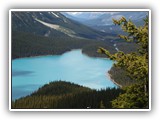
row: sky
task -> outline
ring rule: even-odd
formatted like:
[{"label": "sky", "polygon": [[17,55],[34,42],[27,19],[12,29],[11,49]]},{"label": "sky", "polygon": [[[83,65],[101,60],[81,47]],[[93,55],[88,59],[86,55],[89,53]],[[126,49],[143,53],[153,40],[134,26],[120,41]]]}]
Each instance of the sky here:
[{"label": "sky", "polygon": [[120,12],[66,12],[69,14],[75,16],[82,14],[89,13],[96,14],[100,14],[100,15],[105,13],[106,14],[111,14],[112,15]]}]

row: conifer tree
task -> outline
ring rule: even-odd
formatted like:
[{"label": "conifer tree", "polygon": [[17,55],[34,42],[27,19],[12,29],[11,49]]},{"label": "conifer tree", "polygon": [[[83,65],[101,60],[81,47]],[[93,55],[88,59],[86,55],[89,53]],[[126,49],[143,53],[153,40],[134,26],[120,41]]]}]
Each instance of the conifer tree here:
[{"label": "conifer tree", "polygon": [[101,47],[98,50],[98,52],[106,55],[111,59],[116,61],[115,66],[115,67],[119,67],[123,69],[127,72],[127,75],[137,82],[136,83],[130,86],[125,87],[121,88],[126,92],[124,93],[119,95],[116,99],[112,101],[112,107],[115,108],[148,108],[148,63],[148,31],[148,18],[147,16],[144,20],[145,24],[142,26],[138,27],[130,20],[126,20],[125,16],[118,20],[113,19],[113,23],[116,25],[120,25],[123,31],[127,33],[127,35],[119,35],[119,37],[129,42],[131,41],[137,43],[139,47],[138,51],[133,53],[127,54],[123,53],[125,52],[120,51],[114,54],[109,54],[111,53],[107,50]]}]

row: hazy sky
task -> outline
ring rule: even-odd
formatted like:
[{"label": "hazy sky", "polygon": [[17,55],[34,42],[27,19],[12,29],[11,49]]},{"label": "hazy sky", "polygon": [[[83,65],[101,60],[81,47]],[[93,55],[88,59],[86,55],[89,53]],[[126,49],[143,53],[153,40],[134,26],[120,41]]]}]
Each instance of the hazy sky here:
[{"label": "hazy sky", "polygon": [[105,13],[106,14],[111,14],[112,15],[120,12],[66,12],[69,14],[74,15],[78,16],[77,15],[90,13],[95,14],[100,14],[100,15]]}]

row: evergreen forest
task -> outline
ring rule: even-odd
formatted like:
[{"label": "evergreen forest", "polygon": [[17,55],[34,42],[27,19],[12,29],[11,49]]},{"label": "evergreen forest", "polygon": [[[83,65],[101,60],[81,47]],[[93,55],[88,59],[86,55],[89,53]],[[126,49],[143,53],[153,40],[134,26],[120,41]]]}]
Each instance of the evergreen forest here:
[{"label": "evergreen forest", "polygon": [[92,89],[82,86],[73,83],[62,81],[54,81],[56,82],[51,82],[38,89],[38,90],[30,95],[19,99],[14,101],[12,101],[12,108],[15,109],[106,109],[104,108],[111,109],[112,107],[112,105],[110,101],[114,100],[120,93],[123,93],[123,90],[114,88],[113,89],[105,88],[107,89],[97,90]]},{"label": "evergreen forest", "polygon": [[117,37],[113,36],[112,38],[117,45],[120,50],[116,50],[111,41],[103,40],[105,41],[99,40],[91,39],[92,37],[85,38],[71,37],[67,37],[62,35],[56,36],[47,37],[40,35],[35,34],[28,32],[13,30],[12,33],[12,59],[27,57],[46,55],[60,55],[64,53],[73,49],[82,49],[82,53],[87,55],[91,57],[101,57],[108,58],[115,61],[115,63],[112,67],[108,73],[113,81],[119,85],[117,88],[109,88],[98,90],[93,89],[78,85],[77,84],[59,80],[57,81],[48,83],[41,87],[36,91],[29,95],[12,101],[11,109],[148,109],[149,107],[149,55],[149,21],[147,16],[144,20],[144,26],[136,26],[131,20],[127,20],[124,16],[117,20],[113,18],[113,23],[118,26],[121,27],[125,35],[120,35]]}]

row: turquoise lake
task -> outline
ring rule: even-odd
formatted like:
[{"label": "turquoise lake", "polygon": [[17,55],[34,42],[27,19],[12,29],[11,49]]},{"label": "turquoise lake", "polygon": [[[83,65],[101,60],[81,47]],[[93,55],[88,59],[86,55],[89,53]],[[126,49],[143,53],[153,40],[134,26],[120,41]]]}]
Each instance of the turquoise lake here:
[{"label": "turquoise lake", "polygon": [[106,74],[107,72],[112,66],[114,62],[111,60],[103,58],[97,58],[89,57],[83,54],[82,53],[80,49],[76,50],[73,50],[65,53],[61,55],[55,55],[45,56],[35,57],[23,58],[12,60],[12,100],[28,95],[35,91],[40,87],[49,82],[54,81],[60,80],[73,82],[80,85],[86,86],[90,88],[96,89],[111,88],[116,87],[116,85],[108,78]]}]

